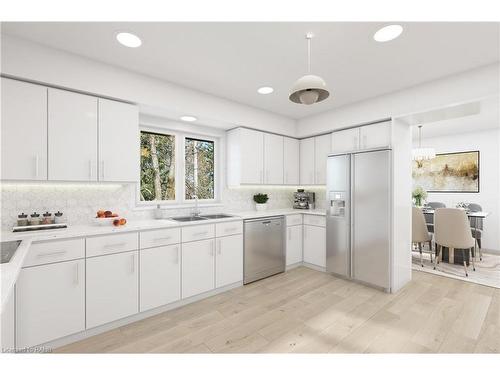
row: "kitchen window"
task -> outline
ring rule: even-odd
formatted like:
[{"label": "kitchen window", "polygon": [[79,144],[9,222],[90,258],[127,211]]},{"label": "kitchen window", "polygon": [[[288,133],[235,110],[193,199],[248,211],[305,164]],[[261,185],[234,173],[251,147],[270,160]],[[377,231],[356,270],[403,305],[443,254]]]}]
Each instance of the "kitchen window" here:
[{"label": "kitchen window", "polygon": [[217,154],[218,139],[206,136],[166,131],[152,131],[148,128],[140,131],[141,147],[139,200],[141,204],[155,203],[170,204],[176,204],[191,203],[195,196],[201,201],[209,203],[214,202],[218,199],[217,180],[218,163]]}]

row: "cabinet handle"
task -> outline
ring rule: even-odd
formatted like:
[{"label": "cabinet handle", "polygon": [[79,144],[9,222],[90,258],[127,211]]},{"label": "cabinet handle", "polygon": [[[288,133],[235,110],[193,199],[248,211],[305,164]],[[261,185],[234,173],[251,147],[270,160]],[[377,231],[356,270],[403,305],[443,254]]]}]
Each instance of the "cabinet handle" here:
[{"label": "cabinet handle", "polygon": [[108,249],[112,249],[118,247],[122,247],[126,245],[126,242],[122,242],[120,243],[116,243],[104,245],[103,248]]},{"label": "cabinet handle", "polygon": [[288,239],[291,240],[291,228],[288,228]]},{"label": "cabinet handle", "polygon": [[39,157],[37,154],[34,159],[35,167],[35,177],[38,178],[39,176]]},{"label": "cabinet handle", "polygon": [[231,228],[227,228],[223,231],[227,233],[228,232],[236,231],[238,228],[234,227],[229,227]]},{"label": "cabinet handle", "polygon": [[131,257],[131,272],[132,274],[135,273],[135,254],[132,254]]},{"label": "cabinet handle", "polygon": [[169,240],[173,237],[170,236],[166,236],[168,237],[162,237],[154,238],[153,241],[158,241]]},{"label": "cabinet handle", "polygon": [[222,248],[221,240],[218,240],[218,253],[220,256],[221,252],[221,246]]},{"label": "cabinet handle", "polygon": [[206,231],[202,232],[199,232],[193,233],[193,236],[197,236],[206,235],[209,233]]},{"label": "cabinet handle", "polygon": [[102,160],[101,163],[101,179],[104,180],[105,173],[104,170],[104,160]]},{"label": "cabinet handle", "polygon": [[75,264],[75,277],[74,282],[77,286],[79,283],[79,264],[77,264],[79,263]]},{"label": "cabinet handle", "polygon": [[89,180],[92,180],[92,160],[89,160]]},{"label": "cabinet handle", "polygon": [[61,255],[67,253],[67,250],[63,250],[59,251],[49,252],[37,254],[37,257],[41,257],[54,256]]}]

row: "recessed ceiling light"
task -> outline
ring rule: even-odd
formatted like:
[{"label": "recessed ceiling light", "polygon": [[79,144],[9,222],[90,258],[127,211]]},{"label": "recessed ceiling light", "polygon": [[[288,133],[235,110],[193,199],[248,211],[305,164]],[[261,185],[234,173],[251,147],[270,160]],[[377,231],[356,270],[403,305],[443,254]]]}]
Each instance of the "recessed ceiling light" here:
[{"label": "recessed ceiling light", "polygon": [[263,86],[265,87],[261,87],[256,91],[260,94],[262,94],[264,95],[272,93],[275,90],[271,87]]},{"label": "recessed ceiling light", "polygon": [[183,121],[189,122],[193,122],[197,120],[198,119],[194,116],[186,115],[185,116],[181,116],[180,119]]},{"label": "recessed ceiling light", "polygon": [[131,33],[125,32],[121,32],[116,35],[116,40],[117,38],[118,42],[125,46],[132,48],[135,48],[141,46],[142,42],[140,38],[137,36]]},{"label": "recessed ceiling light", "polygon": [[380,29],[375,33],[373,37],[375,41],[380,42],[386,42],[392,40],[396,38],[402,33],[403,29],[404,28],[400,25],[395,24],[393,25],[389,25],[384,27]]}]

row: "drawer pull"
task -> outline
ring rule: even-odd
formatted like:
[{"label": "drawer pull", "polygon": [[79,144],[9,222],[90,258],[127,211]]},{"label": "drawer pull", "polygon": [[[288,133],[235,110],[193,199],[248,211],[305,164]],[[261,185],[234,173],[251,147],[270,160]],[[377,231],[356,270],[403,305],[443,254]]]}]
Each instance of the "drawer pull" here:
[{"label": "drawer pull", "polygon": [[226,228],[225,231],[226,232],[236,231],[238,228],[234,227],[230,228]]},{"label": "drawer pull", "polygon": [[103,247],[107,249],[118,247],[122,247],[126,245],[128,243],[124,242],[120,242],[122,243],[116,243],[104,245]]},{"label": "drawer pull", "polygon": [[37,254],[37,257],[42,257],[53,256],[62,255],[67,253],[67,250],[63,250],[59,251],[49,252]]},{"label": "drawer pull", "polygon": [[207,235],[209,233],[206,231],[202,232],[198,232],[192,234],[195,236]]},{"label": "drawer pull", "polygon": [[169,240],[173,237],[170,236],[166,236],[168,237],[162,237],[154,238],[153,241],[160,241]]}]

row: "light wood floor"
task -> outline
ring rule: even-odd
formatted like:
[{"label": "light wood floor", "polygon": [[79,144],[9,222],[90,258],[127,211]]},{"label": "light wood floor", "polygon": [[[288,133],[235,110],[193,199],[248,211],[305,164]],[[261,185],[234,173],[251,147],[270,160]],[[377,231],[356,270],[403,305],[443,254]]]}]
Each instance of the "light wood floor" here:
[{"label": "light wood floor", "polygon": [[397,352],[500,352],[500,290],[415,271],[411,283],[398,293],[391,295],[311,269],[301,267],[279,275],[122,327],[61,348],[55,352],[78,353],[138,353],[149,352],[172,353],[206,353],[237,352],[247,353],[272,352],[326,353]]}]

